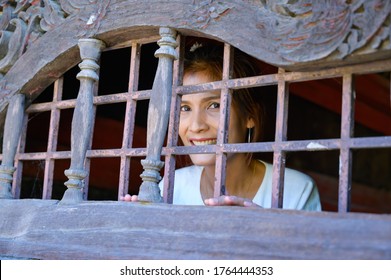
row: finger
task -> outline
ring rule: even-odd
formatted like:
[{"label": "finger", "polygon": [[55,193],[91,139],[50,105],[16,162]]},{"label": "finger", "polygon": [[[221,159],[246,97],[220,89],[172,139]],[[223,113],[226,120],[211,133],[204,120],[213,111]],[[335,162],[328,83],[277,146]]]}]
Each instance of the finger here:
[{"label": "finger", "polygon": [[243,199],[239,198],[235,196],[226,196],[224,195],[217,198],[210,198],[205,200],[204,203],[209,206],[232,206],[236,205],[243,206]]},{"label": "finger", "polygon": [[210,206],[218,206],[218,199],[214,198],[208,198],[210,199],[205,199],[204,202],[205,205]]},{"label": "finger", "polygon": [[255,202],[249,201],[244,201],[243,204],[244,207],[258,207],[263,208],[257,204],[253,203]]},{"label": "finger", "polygon": [[240,206],[244,206],[245,202],[248,202],[253,203],[249,200],[241,197],[235,196],[224,196],[226,197],[222,197],[221,196],[222,204],[227,205],[233,205]]},{"label": "finger", "polygon": [[220,204],[223,205],[242,205],[241,198],[234,196],[221,196],[220,199]]},{"label": "finger", "polygon": [[232,196],[228,196],[224,195],[217,198],[211,198],[207,199],[204,201],[205,205],[210,206],[233,206],[252,207],[260,207],[260,206],[248,199],[242,198],[243,197]]}]

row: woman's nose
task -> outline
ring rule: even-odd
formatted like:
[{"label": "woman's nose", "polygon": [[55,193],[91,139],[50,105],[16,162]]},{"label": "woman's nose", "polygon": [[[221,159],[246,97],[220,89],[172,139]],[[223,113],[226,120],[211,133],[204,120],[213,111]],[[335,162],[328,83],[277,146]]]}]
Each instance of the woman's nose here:
[{"label": "woman's nose", "polygon": [[206,122],[205,114],[200,111],[197,110],[192,112],[192,115],[190,119],[189,128],[192,132],[199,132],[204,130],[207,129],[208,126]]}]

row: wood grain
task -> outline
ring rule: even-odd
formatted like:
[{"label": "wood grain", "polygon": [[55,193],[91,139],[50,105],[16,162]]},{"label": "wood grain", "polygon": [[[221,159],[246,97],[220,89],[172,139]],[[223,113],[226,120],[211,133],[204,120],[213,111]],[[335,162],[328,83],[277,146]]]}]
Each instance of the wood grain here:
[{"label": "wood grain", "polygon": [[118,202],[85,202],[75,205],[58,205],[56,200],[2,200],[0,206],[0,256],[16,258],[43,259],[391,259],[391,216],[353,213],[341,214],[326,212],[319,213],[272,209],[247,209],[235,207],[176,206],[165,204],[149,204]]}]

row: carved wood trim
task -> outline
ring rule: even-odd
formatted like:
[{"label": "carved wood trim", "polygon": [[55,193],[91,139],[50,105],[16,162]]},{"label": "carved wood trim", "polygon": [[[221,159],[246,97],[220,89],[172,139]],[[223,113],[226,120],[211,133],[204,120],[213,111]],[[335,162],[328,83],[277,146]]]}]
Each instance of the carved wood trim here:
[{"label": "carved wood trim", "polygon": [[[72,21],[80,26],[72,31],[76,37],[89,37],[100,36],[111,30],[126,27],[125,19],[133,26],[171,26],[177,29],[189,29],[219,38],[269,63],[285,67],[293,66],[297,63],[309,62],[329,57],[333,60],[344,58],[355,54],[373,52],[377,50],[391,50],[390,42],[391,30],[390,23],[391,3],[386,0],[364,0],[348,1],[340,0],[328,2],[303,0],[288,2],[284,0],[274,1],[263,0],[259,1],[215,1],[191,0],[171,1],[169,7],[157,1],[113,0],[59,0],[29,1],[17,0],[2,3],[3,15],[0,27],[2,32],[0,49],[8,54],[0,62],[0,72],[6,73],[14,62],[44,34],[58,28],[66,27],[65,23]],[[149,14],[140,18],[140,10]],[[120,10],[123,17],[117,18]],[[160,15],[157,19],[154,15]],[[113,22],[113,16],[117,22]],[[231,32],[236,30],[241,32]]]}]

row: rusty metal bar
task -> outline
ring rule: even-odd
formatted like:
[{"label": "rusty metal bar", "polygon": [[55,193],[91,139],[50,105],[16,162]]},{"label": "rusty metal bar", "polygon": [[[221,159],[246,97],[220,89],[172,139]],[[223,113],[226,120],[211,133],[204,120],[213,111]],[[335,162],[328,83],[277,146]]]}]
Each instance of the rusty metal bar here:
[{"label": "rusty metal bar", "polygon": [[[31,104],[26,110],[27,113],[33,113],[38,112],[49,111],[53,109],[54,107],[58,109],[71,109],[75,107],[76,103],[76,99],[69,100],[65,100],[57,102],[50,102],[35,104]],[[115,94],[106,95],[98,96],[94,96],[93,101],[93,105],[101,105],[119,103],[127,102],[129,98],[129,93],[117,93]],[[150,98],[151,90],[144,90],[142,91],[138,91],[133,93],[131,99],[135,101],[142,100],[146,100]]]},{"label": "rusty metal bar", "polygon": [[[53,107],[51,111],[49,130],[47,150],[48,153],[46,154],[44,175],[43,188],[42,199],[50,199],[52,194],[53,179],[55,160],[51,157],[51,153],[56,151],[57,147],[60,117],[60,110],[54,107]],[[53,96],[53,102],[56,103],[62,99],[63,87],[63,77],[62,77],[55,81],[54,85]]]},{"label": "rusty metal bar", "polygon": [[[287,83],[284,79],[280,79],[278,83],[277,110],[276,116],[275,149],[273,155],[272,197],[272,208],[283,208],[284,177],[286,158],[286,152],[280,148],[281,143],[286,140],[287,136],[288,103],[289,101],[289,91]],[[284,73],[284,69],[279,69],[280,74]]]},{"label": "rusty metal bar", "polygon": [[[145,157],[146,153],[146,148],[131,148],[127,149],[113,149],[91,150],[86,151],[86,157],[91,158],[120,157],[123,155],[131,157]],[[34,153],[26,153],[18,154],[17,157],[18,160],[45,160],[47,152],[36,152]],[[68,159],[72,156],[70,151],[59,151],[51,153],[51,157],[54,159]]]},{"label": "rusty metal bar", "polygon": [[339,183],[338,206],[338,212],[348,212],[350,208],[350,200],[352,173],[352,162],[351,139],[353,137],[354,121],[354,104],[355,100],[354,79],[353,74],[345,74],[343,77],[341,123],[341,142],[339,176]]},{"label": "rusty metal bar", "polygon": [[[248,87],[254,87],[274,85],[278,84],[279,79],[283,79],[287,82],[295,82],[312,81],[310,80],[338,77],[345,73],[354,73],[358,74],[379,72],[384,71],[389,71],[391,68],[391,60],[382,61],[346,67],[329,69],[325,70],[309,72],[291,72],[236,79],[231,79],[225,83],[227,83],[228,88],[237,89]],[[50,102],[30,105],[25,112],[29,113],[45,111],[50,111],[54,105],[59,109],[65,109],[74,108],[76,103],[76,99],[71,100],[64,100],[56,103]],[[175,93],[183,95],[186,94],[192,94],[207,90],[218,90],[223,87],[223,83],[219,81],[198,85],[180,86],[176,87]],[[94,105],[99,105],[126,102],[128,99],[128,93],[118,93],[116,94],[112,94],[94,97],[93,101]],[[132,95],[132,100],[146,100],[150,98],[151,90],[135,91]]]},{"label": "rusty metal bar", "polygon": [[[322,151],[337,150],[341,148],[341,139],[318,139],[316,140],[281,141],[278,145],[274,142],[241,143],[229,144],[224,144],[217,148],[214,146],[184,146],[169,148],[171,153],[178,155],[201,153],[205,154],[208,153],[216,153],[217,149],[221,150],[221,152],[227,153],[272,152],[277,149],[288,152],[301,151]],[[391,148],[391,136],[383,136],[381,137],[363,137],[350,139],[350,147],[356,149]],[[163,154],[167,153],[167,148],[163,148]]]},{"label": "rusty metal bar", "polygon": [[[127,149],[132,147],[133,137],[134,136],[135,120],[137,101],[131,98],[137,90],[138,86],[139,78],[140,56],[141,46],[137,43],[132,44],[130,67],[128,90],[129,97],[126,102],[126,108],[124,125],[123,136],[122,149]],[[119,180],[118,193],[118,199],[128,193],[130,173],[131,156],[121,155],[120,168]]]},{"label": "rusty metal bar", "polygon": [[340,77],[346,74],[367,74],[381,72],[386,72],[390,71],[391,67],[391,59],[385,59],[372,62],[365,63],[346,66],[335,67],[327,69],[321,70],[317,70],[305,72],[288,72],[284,74],[284,79],[288,82],[297,82],[314,80],[332,78],[336,77]]},{"label": "rusty metal bar", "polygon": [[170,110],[168,131],[167,142],[167,148],[165,155],[165,166],[164,170],[165,178],[163,186],[163,201],[167,203],[171,204],[173,203],[174,187],[175,177],[176,159],[174,154],[170,152],[169,148],[177,146],[178,141],[180,112],[181,96],[176,93],[176,87],[182,84],[183,78],[183,61],[185,49],[185,44],[181,41],[182,38],[179,34],[177,37],[177,43],[179,47],[179,60],[174,60],[173,73],[173,82],[172,95],[171,106]]},{"label": "rusty metal bar", "polygon": [[[220,147],[216,148],[216,146],[188,146],[166,147],[162,148],[162,156],[166,155],[170,153],[174,155],[181,155],[201,153],[216,153],[217,149],[221,150],[221,152],[228,153],[264,152],[272,152],[276,149],[274,142],[260,142],[256,143],[246,143],[224,144]],[[279,145],[282,151],[318,151],[337,150],[341,148],[340,139],[320,139],[318,140],[282,141]],[[91,158],[128,156],[133,157],[144,157],[146,154],[146,148],[130,148],[128,149],[114,149],[92,150],[88,151],[86,156]],[[386,136],[382,137],[370,137],[354,138],[350,139],[350,147],[356,149],[391,148],[391,136]],[[16,160],[44,160],[46,157],[46,153],[42,152],[35,153],[18,153],[16,156]],[[70,159],[70,151],[58,151],[50,154],[53,159]]]},{"label": "rusty metal bar", "polygon": [[[251,77],[232,79],[226,82],[229,89],[237,89],[251,87],[257,87],[273,85],[277,85],[279,80],[283,80],[287,82],[300,82],[339,77],[347,73],[356,74],[365,74],[388,71],[391,69],[391,60],[386,60],[382,61],[374,62],[363,64],[323,70],[303,72],[282,72],[275,74],[271,74]],[[199,85],[183,86],[177,87],[177,94],[190,94],[203,91],[204,90],[220,90],[224,85],[222,81],[218,81]]]},{"label": "rusty metal bar", "polygon": [[[220,105],[220,114],[218,130],[217,137],[217,145],[220,146],[223,144],[228,142],[228,132],[230,117],[231,100],[232,98],[231,91],[226,85],[228,84],[226,83],[231,77],[233,72],[234,54],[234,50],[227,42],[224,46],[224,56],[223,65],[222,82],[224,86],[221,90]],[[216,151],[215,175],[214,190],[214,197],[227,194],[227,191],[225,186],[226,174],[227,154],[218,149]]]}]

